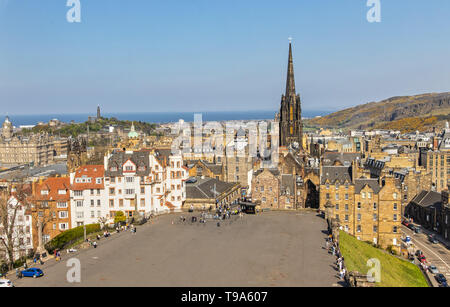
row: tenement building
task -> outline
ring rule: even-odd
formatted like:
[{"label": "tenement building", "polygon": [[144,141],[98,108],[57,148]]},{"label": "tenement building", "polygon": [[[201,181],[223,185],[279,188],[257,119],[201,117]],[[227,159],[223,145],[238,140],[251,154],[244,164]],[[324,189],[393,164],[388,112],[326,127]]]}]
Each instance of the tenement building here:
[{"label": "tenement building", "polygon": [[328,216],[336,219],[339,223],[343,230],[363,241],[367,241],[385,248],[391,247],[399,251],[401,234],[400,228],[401,224],[401,188],[397,180],[392,176],[387,176],[376,179],[357,177],[356,165],[355,161],[351,166],[323,166],[321,172],[320,195],[320,207]]},{"label": "tenement building", "polygon": [[105,156],[104,164],[105,170],[104,186],[106,191],[105,201],[108,205],[109,213],[108,218],[113,219],[117,211],[123,211],[127,217],[131,217],[135,214],[146,215],[152,213],[156,214],[180,210],[186,198],[185,187],[185,181],[188,175],[187,169],[184,168],[181,155],[173,155],[168,151],[159,151],[151,152],[146,150],[136,151],[128,151],[117,150]]}]

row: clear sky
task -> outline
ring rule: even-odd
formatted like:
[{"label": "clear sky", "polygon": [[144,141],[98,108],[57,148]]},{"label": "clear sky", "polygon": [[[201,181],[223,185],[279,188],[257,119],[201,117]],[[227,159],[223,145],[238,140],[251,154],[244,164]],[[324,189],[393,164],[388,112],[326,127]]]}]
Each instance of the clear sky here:
[{"label": "clear sky", "polygon": [[450,0],[381,0],[382,23],[368,23],[366,0],[125,0],[81,0],[81,23],[68,23],[66,19],[66,0],[0,0],[0,113],[18,114],[49,113],[94,113],[98,103],[104,112],[276,110],[285,87],[289,35],[293,37],[294,59],[297,90],[302,98],[303,110],[333,110],[399,95],[450,91]]}]

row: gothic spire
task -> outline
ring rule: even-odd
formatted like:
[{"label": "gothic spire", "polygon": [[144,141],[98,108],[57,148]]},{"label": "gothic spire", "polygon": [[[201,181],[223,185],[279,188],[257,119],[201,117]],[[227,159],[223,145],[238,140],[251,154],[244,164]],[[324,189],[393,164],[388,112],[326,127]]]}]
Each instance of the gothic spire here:
[{"label": "gothic spire", "polygon": [[296,95],[295,88],[294,69],[292,51],[292,46],[290,41],[289,46],[289,51],[288,68],[287,73],[286,92],[286,97],[288,97],[292,95],[294,96]]}]

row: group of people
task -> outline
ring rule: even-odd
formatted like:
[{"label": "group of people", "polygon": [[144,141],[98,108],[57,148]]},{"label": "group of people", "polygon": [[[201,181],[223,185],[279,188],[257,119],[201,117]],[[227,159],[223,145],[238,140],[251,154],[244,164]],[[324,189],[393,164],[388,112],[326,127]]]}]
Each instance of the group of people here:
[{"label": "group of people", "polygon": [[329,234],[328,238],[326,240],[326,247],[329,253],[336,257],[336,265],[339,272],[339,276],[341,280],[344,280],[345,278],[346,271],[344,263],[344,258],[340,251],[339,244],[335,239],[334,241],[332,234]]}]

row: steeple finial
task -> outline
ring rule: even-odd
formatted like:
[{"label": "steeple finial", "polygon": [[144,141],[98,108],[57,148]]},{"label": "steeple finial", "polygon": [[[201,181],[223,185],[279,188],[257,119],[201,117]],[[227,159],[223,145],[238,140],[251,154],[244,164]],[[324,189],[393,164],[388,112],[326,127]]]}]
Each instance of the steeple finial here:
[{"label": "steeple finial", "polygon": [[293,38],[289,37],[289,50],[288,67],[287,74],[286,93],[286,97],[293,95],[295,96],[295,88],[294,69],[292,51],[292,39]]}]

